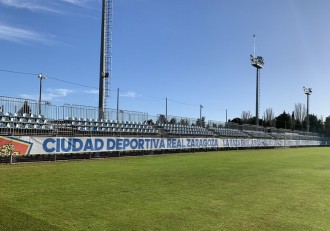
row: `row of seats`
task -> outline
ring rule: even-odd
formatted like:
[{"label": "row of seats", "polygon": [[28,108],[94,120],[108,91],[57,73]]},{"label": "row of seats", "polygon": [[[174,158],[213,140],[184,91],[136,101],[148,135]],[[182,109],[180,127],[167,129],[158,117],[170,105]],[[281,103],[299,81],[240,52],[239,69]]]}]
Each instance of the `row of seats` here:
[{"label": "row of seats", "polygon": [[26,124],[38,124],[42,125],[44,124],[48,124],[48,121],[49,120],[45,119],[43,115],[38,115],[23,113],[22,115],[18,113],[14,113],[14,114],[7,112],[6,113],[0,112],[0,122],[7,124],[8,123],[14,123],[15,125],[20,123],[25,125]]},{"label": "row of seats", "polygon": [[116,123],[94,122],[90,122],[84,121],[86,122],[80,121],[73,121],[72,120],[71,125],[76,126],[94,127],[99,128],[97,127],[112,128],[117,128],[136,129],[148,129],[152,127],[146,124],[128,124]]},{"label": "row of seats", "polygon": [[159,131],[146,123],[126,121],[122,121],[103,119],[99,119],[77,118],[71,118],[69,117],[62,121],[54,121],[57,125],[63,128],[67,125],[74,130],[81,132],[93,132],[114,133],[140,134],[152,134],[154,135],[159,134]]},{"label": "row of seats", "polygon": [[19,123],[12,123],[10,122],[6,123],[0,122],[0,128],[5,129],[3,128],[16,129],[39,129],[50,130],[54,129],[54,127],[53,125],[43,124],[42,125],[38,124],[34,124],[26,123],[27,124]]},{"label": "row of seats", "polygon": [[267,139],[272,138],[270,135],[264,132],[260,131],[249,131],[245,130],[244,132],[250,136],[250,137],[257,138],[263,138]]},{"label": "row of seats", "polygon": [[85,126],[87,127],[81,126],[83,127],[78,127],[77,130],[82,132],[91,131],[95,132],[118,133],[123,133],[146,134],[159,134],[159,131],[155,129],[139,129],[121,128],[116,128],[98,127],[93,127]]},{"label": "row of seats", "polygon": [[201,136],[213,136],[214,134],[210,131],[205,128],[197,126],[193,126],[174,124],[159,124],[158,126],[160,127],[167,133],[175,135],[185,135],[194,136],[192,135]]},{"label": "row of seats", "polygon": [[248,137],[248,135],[241,131],[236,129],[224,128],[213,128],[212,130],[217,134],[215,135],[221,136],[238,137]]},{"label": "row of seats", "polygon": [[2,116],[0,120],[1,122],[6,123],[12,123],[31,124],[48,124],[48,120],[46,120],[39,118],[36,119],[32,118],[26,118],[22,117],[20,118],[14,117],[10,117]]},{"label": "row of seats", "polygon": [[127,121],[110,120],[108,119],[96,119],[84,118],[68,117],[63,121],[76,122],[81,122],[98,123],[105,123],[120,124],[124,124],[139,125],[143,125],[141,124],[147,125],[147,123],[146,122],[142,123],[143,122]]},{"label": "row of seats", "polygon": [[23,114],[6,112],[7,113],[0,112],[0,129],[4,130],[8,129],[10,130],[14,130],[14,129],[19,131],[28,130],[34,131],[37,130],[51,130],[55,128],[53,126],[49,124],[47,119],[45,119],[43,115],[39,115],[24,113]]},{"label": "row of seats", "polygon": [[4,113],[0,111],[0,117],[10,117],[23,118],[21,117],[26,118],[35,118],[35,119],[37,118],[44,119],[44,116],[43,115],[39,115],[24,113],[23,114],[17,113],[13,113],[15,114],[8,112],[6,112]]}]

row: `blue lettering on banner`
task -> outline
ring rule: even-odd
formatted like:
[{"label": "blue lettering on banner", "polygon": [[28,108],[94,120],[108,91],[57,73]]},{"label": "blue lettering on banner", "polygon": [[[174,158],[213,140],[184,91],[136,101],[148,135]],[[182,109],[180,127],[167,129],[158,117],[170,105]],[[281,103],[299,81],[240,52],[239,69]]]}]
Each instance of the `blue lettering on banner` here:
[{"label": "blue lettering on banner", "polygon": [[108,151],[113,150],[115,149],[115,140],[113,139],[107,139],[107,150],[110,150]]},{"label": "blue lettering on banner", "polygon": [[144,139],[139,139],[139,149],[142,150],[144,149]]},{"label": "blue lettering on banner", "polygon": [[78,152],[82,149],[83,145],[83,142],[79,139],[73,139],[72,142],[72,151],[77,152]]},{"label": "blue lettering on banner", "polygon": [[49,153],[51,153],[55,151],[55,147],[54,147],[50,145],[56,143],[56,141],[52,138],[47,138],[43,143],[42,148],[43,146],[43,150]]},{"label": "blue lettering on banner", "polygon": [[99,151],[103,149],[104,145],[104,143],[102,139],[95,139],[95,147],[94,147],[96,151]]},{"label": "blue lettering on banner", "polygon": [[286,146],[297,146],[320,145],[330,145],[326,142],[301,140],[281,140],[259,139],[229,139],[207,138],[133,138],[97,137],[93,138],[89,137],[77,138],[79,137],[68,138],[60,137],[56,138],[48,137],[42,138],[38,137],[33,145],[34,149],[30,154],[56,153],[85,152],[108,151],[148,150],[176,149],[193,148],[204,148],[233,147],[231,148],[240,147],[263,147]]},{"label": "blue lettering on banner", "polygon": [[[67,140],[65,139],[61,139],[61,145],[62,151],[66,152],[70,152],[71,148],[71,142],[68,142],[72,139]],[[67,143],[67,148],[66,146]]]},{"label": "blue lettering on banner", "polygon": [[134,150],[137,149],[138,145],[138,143],[137,139],[132,139],[131,141],[131,145],[130,143],[132,149]]},{"label": "blue lettering on banner", "polygon": [[91,139],[87,139],[85,143],[84,150],[85,151],[93,151],[94,150],[93,145]]},{"label": "blue lettering on banner", "polygon": [[[46,138],[42,145],[43,150],[47,153],[74,152],[82,152],[105,151],[114,151],[137,150],[148,150],[171,149],[194,148],[219,147],[218,139],[209,139],[171,138],[166,139],[152,138],[86,138],[88,139],[80,138]],[[235,145],[235,141],[231,141],[230,145]]]},{"label": "blue lettering on banner", "polygon": [[161,139],[159,148],[162,149],[166,148],[165,147],[165,144],[164,139]]}]

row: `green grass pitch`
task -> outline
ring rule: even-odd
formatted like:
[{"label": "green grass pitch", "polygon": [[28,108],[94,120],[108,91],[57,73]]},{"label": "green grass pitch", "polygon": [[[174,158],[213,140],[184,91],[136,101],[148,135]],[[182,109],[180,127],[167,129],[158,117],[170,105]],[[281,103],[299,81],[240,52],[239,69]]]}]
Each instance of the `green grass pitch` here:
[{"label": "green grass pitch", "polygon": [[7,165],[0,165],[0,230],[164,230],[298,230],[330,230],[330,148],[300,148],[298,149],[282,149],[227,151],[119,158],[97,160]]}]

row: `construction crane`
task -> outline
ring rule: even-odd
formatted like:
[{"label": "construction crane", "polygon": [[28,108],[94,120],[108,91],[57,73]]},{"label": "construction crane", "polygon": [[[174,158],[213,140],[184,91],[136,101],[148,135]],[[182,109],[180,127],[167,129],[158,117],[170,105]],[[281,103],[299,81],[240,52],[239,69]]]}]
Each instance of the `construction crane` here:
[{"label": "construction crane", "polygon": [[113,0],[102,0],[102,14],[101,37],[100,61],[99,96],[99,107],[98,119],[104,119],[106,114],[107,102],[106,102],[109,95],[109,80],[111,77],[111,69],[112,47],[112,18],[113,4]]}]

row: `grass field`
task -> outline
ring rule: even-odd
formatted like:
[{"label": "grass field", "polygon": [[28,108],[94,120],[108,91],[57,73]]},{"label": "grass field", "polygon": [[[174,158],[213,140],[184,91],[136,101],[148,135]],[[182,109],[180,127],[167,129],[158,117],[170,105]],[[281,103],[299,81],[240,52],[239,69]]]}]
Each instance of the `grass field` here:
[{"label": "grass field", "polygon": [[0,165],[0,230],[150,230],[293,230],[330,230],[330,148],[302,148],[300,149],[282,149],[231,151],[149,156],[66,162]]}]

